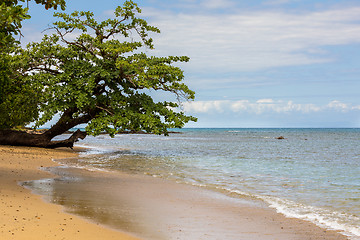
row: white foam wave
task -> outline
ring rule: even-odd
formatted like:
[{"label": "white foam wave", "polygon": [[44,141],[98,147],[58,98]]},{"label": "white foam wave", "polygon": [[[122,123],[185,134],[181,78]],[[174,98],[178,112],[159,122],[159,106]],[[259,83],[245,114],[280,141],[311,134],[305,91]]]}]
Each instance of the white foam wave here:
[{"label": "white foam wave", "polygon": [[276,211],[290,218],[296,218],[304,220],[309,221],[323,228],[328,229],[339,231],[344,235],[348,237],[353,240],[360,240],[360,227],[358,223],[360,223],[360,218],[349,214],[332,211],[318,207],[310,206],[298,203],[288,200],[270,196],[263,196],[255,194],[251,194],[246,192],[230,189],[225,188],[221,188],[221,189],[244,196],[249,197],[260,199],[269,204],[269,207],[276,209]]},{"label": "white foam wave", "polygon": [[84,145],[76,145],[79,147],[86,149],[86,151],[82,152],[80,152],[80,156],[97,155],[109,153],[114,152],[114,150],[113,149],[105,148],[106,147],[93,146],[82,144]]},{"label": "white foam wave", "polygon": [[[74,163],[64,163],[60,161],[56,160],[57,161],[53,160],[54,161],[59,164],[61,165],[56,167],[57,168],[72,168],[81,169],[93,172],[112,172],[108,170],[103,168],[99,168],[88,165],[86,165],[86,166]],[[43,169],[46,171],[48,170],[46,169],[51,169],[51,166],[50,168],[46,167],[47,168],[40,168]]]},{"label": "white foam wave", "polygon": [[79,169],[81,169],[93,172],[112,172],[108,170],[103,168],[99,168],[87,166],[83,166],[77,165],[73,164],[75,165],[71,165],[68,167]]}]

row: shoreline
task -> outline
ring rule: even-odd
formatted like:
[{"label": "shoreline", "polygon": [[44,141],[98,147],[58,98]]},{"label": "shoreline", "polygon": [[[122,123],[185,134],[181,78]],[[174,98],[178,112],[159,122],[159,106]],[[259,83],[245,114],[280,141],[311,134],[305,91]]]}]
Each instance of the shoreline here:
[{"label": "shoreline", "polygon": [[[298,219],[287,218],[270,208],[246,204],[228,196],[218,193],[191,186],[169,182],[163,179],[119,173],[114,179],[120,183],[117,197],[130,205],[125,205],[118,210],[122,213],[128,213],[124,217],[133,217],[132,224],[140,231],[160,232],[168,229],[166,234],[153,239],[200,239],[278,239],[282,240],[301,239],[322,239],[343,240],[348,238],[335,231],[322,229],[314,224]],[[69,150],[52,150],[21,147],[6,147],[0,146],[0,179],[2,187],[0,191],[1,203],[0,207],[2,214],[0,223],[7,223],[0,226],[0,239],[75,239],[128,239],[136,239],[128,235],[96,224],[97,219],[92,219],[92,223],[86,220],[86,215],[81,218],[65,212],[69,209],[54,204],[46,203],[41,197],[18,185],[19,181],[54,178],[54,174],[39,170],[39,167],[54,167],[59,165],[50,159],[77,157],[77,153]],[[87,181],[101,182],[102,176],[108,185],[112,174],[87,172],[83,175],[85,170],[78,170],[83,171],[79,176],[88,175]],[[92,189],[95,193],[104,189],[104,185],[95,186],[89,183],[86,189]],[[79,188],[75,188],[74,193],[79,194]],[[222,228],[219,232],[214,232],[216,228]],[[100,205],[94,205],[94,209]],[[5,182],[6,187],[2,188]],[[122,225],[123,229],[128,229]]]},{"label": "shoreline", "polygon": [[95,240],[106,239],[135,240],[136,238],[124,233],[89,222],[77,216],[64,212],[62,206],[48,203],[43,200],[42,197],[34,194],[29,190],[19,185],[20,182],[45,178],[52,178],[55,176],[39,169],[42,167],[58,166],[52,159],[75,157],[79,155],[75,151],[66,149],[56,150],[24,147],[0,146],[0,239],[26,240],[71,239],[90,239]]}]

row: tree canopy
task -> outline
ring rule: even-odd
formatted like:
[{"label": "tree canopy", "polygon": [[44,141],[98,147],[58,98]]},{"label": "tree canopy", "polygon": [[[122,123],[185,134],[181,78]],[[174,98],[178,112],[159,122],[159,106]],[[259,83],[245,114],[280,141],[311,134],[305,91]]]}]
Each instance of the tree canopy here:
[{"label": "tree canopy", "polygon": [[[0,4],[0,129],[8,128],[20,125],[23,125],[35,119],[38,115],[36,103],[36,98],[29,82],[25,80],[19,72],[18,65],[13,57],[15,53],[19,48],[19,37],[14,37],[22,35],[21,34],[22,21],[30,18],[28,12],[28,8],[20,3],[25,3],[25,0],[3,0]],[[57,9],[59,5],[63,9],[65,9],[65,0],[34,0],[38,4],[43,4],[46,9],[52,8]]]},{"label": "tree canopy", "polygon": [[[27,2],[27,5],[30,0],[2,0],[0,4],[0,47],[2,50],[10,45],[16,41],[13,35],[21,35],[22,21],[31,17],[28,13],[28,8],[19,3],[23,2],[23,3]],[[41,4],[45,6],[45,9],[49,9],[52,8],[56,10],[59,5],[63,11],[66,5],[65,0],[35,0],[36,4]]]},{"label": "tree canopy", "polygon": [[[60,19],[51,28],[55,33],[51,35],[45,35],[41,42],[28,44],[27,48],[14,51],[9,62],[16,70],[16,76],[6,75],[14,82],[17,78],[26,85],[28,99],[24,98],[16,104],[20,110],[25,102],[29,102],[29,113],[21,113],[36,121],[36,126],[40,126],[49,121],[56,115],[61,114],[60,120],[42,135],[42,140],[31,141],[40,143],[36,146],[54,147],[61,146],[59,142],[51,142],[52,138],[80,124],[87,124],[86,130],[87,134],[97,135],[105,131],[112,136],[117,133],[126,130],[136,131],[143,130],[150,133],[161,134],[168,134],[168,128],[179,128],[189,121],[196,121],[195,117],[187,116],[182,112],[176,110],[179,106],[180,101],[170,102],[155,102],[148,92],[150,90],[171,92],[180,100],[194,100],[194,93],[183,83],[184,77],[183,71],[179,67],[175,66],[177,62],[188,62],[189,58],[185,56],[173,56],[161,57],[149,56],[143,52],[144,48],[149,49],[154,49],[153,41],[149,34],[154,33],[160,33],[159,29],[150,25],[143,19],[136,17],[142,10],[132,1],[126,1],[123,5],[116,8],[114,13],[115,18],[98,22],[92,12],[77,11],[71,14],[55,12],[54,16]],[[65,145],[70,146],[80,137],[85,137],[78,133],[68,139]],[[7,126],[0,121],[0,126]],[[2,103],[12,100],[6,99]]]}]

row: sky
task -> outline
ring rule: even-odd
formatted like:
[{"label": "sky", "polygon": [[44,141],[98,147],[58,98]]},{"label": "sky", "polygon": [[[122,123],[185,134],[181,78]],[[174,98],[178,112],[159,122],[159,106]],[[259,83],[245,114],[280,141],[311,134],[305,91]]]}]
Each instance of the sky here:
[{"label": "sky", "polygon": [[[207,0],[143,0],[137,2],[142,11],[140,16],[161,30],[160,34],[152,35],[155,45],[155,50],[144,49],[146,53],[158,56],[190,56],[190,62],[179,65],[185,72],[185,83],[197,93],[194,101],[182,103],[182,111],[198,118],[198,122],[186,124],[186,127],[234,127],[244,128],[313,127],[360,127],[360,0],[354,0]],[[24,22],[22,43],[41,40],[44,30],[55,20],[52,16],[52,11],[46,11],[32,1],[29,5],[32,19]],[[123,1],[106,0],[68,0],[66,12],[77,10],[93,11],[98,18],[103,20],[113,16],[112,12],[118,5],[122,5]],[[167,94],[154,94],[154,98],[161,100],[168,98]]]}]

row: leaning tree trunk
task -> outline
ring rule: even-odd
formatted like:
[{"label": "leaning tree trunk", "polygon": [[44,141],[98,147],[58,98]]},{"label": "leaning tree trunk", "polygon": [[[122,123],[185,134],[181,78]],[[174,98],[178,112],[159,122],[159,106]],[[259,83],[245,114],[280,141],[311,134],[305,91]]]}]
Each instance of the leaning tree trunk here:
[{"label": "leaning tree trunk", "polygon": [[24,146],[38,147],[49,148],[68,147],[72,148],[74,144],[79,138],[83,140],[86,136],[86,133],[78,130],[71,135],[68,139],[56,141],[52,141],[47,132],[41,134],[31,133],[23,131],[9,130],[0,130],[0,145]]},{"label": "leaning tree trunk", "polygon": [[72,148],[75,142],[86,137],[86,133],[78,130],[72,134],[69,138],[64,140],[54,141],[52,139],[57,136],[63,134],[72,128],[82,123],[86,123],[92,119],[96,114],[97,110],[92,111],[87,114],[81,116],[73,119],[73,113],[77,110],[73,109],[67,109],[62,115],[58,122],[45,132],[41,134],[27,132],[23,131],[9,130],[0,130],[0,145],[26,146],[37,147],[49,148],[68,147]]}]

